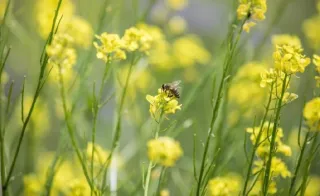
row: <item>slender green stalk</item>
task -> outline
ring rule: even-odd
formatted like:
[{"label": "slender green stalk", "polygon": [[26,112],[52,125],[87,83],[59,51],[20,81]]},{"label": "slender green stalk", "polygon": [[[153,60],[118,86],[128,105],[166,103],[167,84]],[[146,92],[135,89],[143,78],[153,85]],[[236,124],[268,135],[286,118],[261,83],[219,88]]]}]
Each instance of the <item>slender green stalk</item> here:
[{"label": "slender green stalk", "polygon": [[59,64],[59,72],[60,72],[59,76],[59,80],[60,94],[63,106],[64,116],[65,114],[65,120],[67,127],[68,132],[71,140],[72,145],[76,153],[82,167],[85,177],[87,181],[90,186],[91,190],[95,188],[94,187],[91,180],[90,179],[88,171],[86,165],[85,160],[83,160],[83,157],[82,157],[80,148],[79,148],[75,138],[74,131],[71,118],[70,113],[67,108],[66,94],[64,86],[64,82],[62,73],[61,72],[61,68]]},{"label": "slender green stalk", "polygon": [[260,144],[260,139],[262,135],[262,131],[264,124],[266,121],[270,107],[270,106],[272,99],[273,85],[272,83],[270,91],[269,96],[266,107],[265,106],[265,111],[260,127],[259,132],[256,138],[256,142],[255,143],[251,154],[247,171],[246,176],[245,183],[244,183],[242,195],[244,196],[250,193],[248,192],[247,194],[247,188],[249,180],[251,175],[253,162],[256,152],[256,151]]},{"label": "slender green stalk", "polygon": [[[104,86],[105,88],[106,81],[108,78],[111,64],[108,62],[107,64],[106,62],[105,68],[102,79],[98,96],[98,98],[95,94],[95,85],[94,83],[93,94],[93,98],[92,109],[93,117],[92,136],[92,146],[93,144],[92,150],[91,169],[91,176],[93,186],[94,184],[94,164],[95,148],[96,130],[96,129],[98,114],[101,108],[100,105],[102,97]],[[91,196],[93,193],[93,189],[91,189]]]},{"label": "slender green stalk", "polygon": [[[15,167],[18,156],[24,136],[26,129],[32,114],[36,103],[39,96],[42,88],[45,81],[44,79],[44,75],[46,68],[47,63],[48,61],[48,57],[46,53],[42,61],[41,59],[41,63],[40,72],[36,89],[30,109],[26,118],[23,124],[19,138],[17,147],[14,154],[14,157],[7,176],[5,181],[3,181],[2,189],[4,196],[6,195],[9,183]],[[53,35],[56,24],[57,18],[60,8],[62,1],[63,0],[59,0],[53,21],[52,27],[46,43],[46,44],[50,44],[52,40]]]},{"label": "slender green stalk", "polygon": [[234,54],[236,48],[242,32],[244,23],[245,23],[247,19],[243,20],[238,32],[235,40],[233,44],[233,38],[229,39],[228,48],[227,55],[226,53],[225,60],[223,73],[219,86],[219,91],[218,89],[217,99],[214,104],[214,107],[212,111],[212,116],[208,134],[206,140],[203,154],[202,159],[198,181],[197,190],[197,194],[195,195],[199,196],[200,194],[202,183],[202,179],[204,175],[205,165],[206,160],[208,151],[210,144],[211,136],[213,132],[213,128],[217,118],[219,109],[220,109],[220,104],[221,104],[223,88],[225,84],[228,77],[229,72]]},{"label": "slender green stalk", "polygon": [[307,189],[307,184],[309,173],[310,167],[312,163],[312,161],[316,152],[317,151],[319,146],[318,145],[318,137],[319,133],[318,131],[314,134],[313,138],[314,136],[312,143],[309,153],[309,157],[307,158],[305,167],[304,168],[303,174],[303,178],[301,186],[301,190],[300,194],[301,196],[305,195],[306,187]]},{"label": "slender green stalk", "polygon": [[[294,187],[297,177],[300,167],[301,166],[304,154],[309,138],[310,132],[309,130],[306,134],[305,138],[300,150],[299,157],[298,157],[295,169],[294,174],[291,180],[289,191],[289,195],[293,195],[292,194],[294,190]],[[299,130],[299,134],[301,132],[302,122],[302,115],[301,117]],[[298,137],[299,142],[300,144],[300,137]]]},{"label": "slender green stalk", "polygon": [[[154,167],[154,163],[151,161],[149,161],[149,162],[146,178],[144,186],[144,196],[148,196],[149,187],[150,181],[151,172],[153,167]],[[159,134],[161,124],[163,113],[164,112],[161,112],[159,120],[157,123],[157,125],[154,139],[157,139]]]},{"label": "slender green stalk", "polygon": [[274,120],[272,133],[270,145],[269,156],[267,162],[266,169],[263,181],[263,195],[267,195],[268,191],[269,181],[270,181],[271,165],[273,156],[275,149],[275,141],[277,133],[277,129],[279,124],[280,114],[282,107],[282,103],[285,92],[286,91],[288,75],[286,73],[284,79],[282,86],[281,93],[281,94],[277,104],[276,111],[276,115]]}]

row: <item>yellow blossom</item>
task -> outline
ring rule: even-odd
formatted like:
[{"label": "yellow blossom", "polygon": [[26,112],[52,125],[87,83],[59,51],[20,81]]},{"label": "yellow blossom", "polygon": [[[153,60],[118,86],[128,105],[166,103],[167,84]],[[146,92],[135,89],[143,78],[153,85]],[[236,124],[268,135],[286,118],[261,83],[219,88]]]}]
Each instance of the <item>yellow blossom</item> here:
[{"label": "yellow blossom", "polygon": [[208,63],[211,57],[209,52],[204,48],[202,43],[200,39],[196,36],[192,35],[187,35],[185,36],[180,38],[174,41],[172,48],[173,48],[173,54],[178,64],[183,67],[188,67],[198,63],[200,64],[204,64]]},{"label": "yellow blossom", "polygon": [[318,97],[316,98],[315,98],[306,103],[306,104],[303,111],[303,115],[307,123],[311,130],[316,131],[320,131],[320,98]]},{"label": "yellow blossom", "polygon": [[173,17],[169,20],[168,25],[169,29],[172,34],[180,34],[186,31],[187,27],[187,23],[184,18],[183,18],[180,16],[175,16]]},{"label": "yellow blossom", "polygon": [[298,48],[302,47],[301,42],[299,38],[299,37],[293,35],[285,34],[279,34],[277,35],[273,35],[272,38],[272,43],[276,48],[277,44],[279,46],[286,45],[290,45],[294,46]]},{"label": "yellow blossom", "polygon": [[102,33],[100,36],[96,35],[96,37],[101,43],[100,45],[96,42],[93,43],[97,51],[97,53],[96,55],[98,59],[102,59],[105,63],[106,62],[113,60],[122,60],[126,59],[126,54],[124,50],[124,42],[120,39],[119,35],[115,34],[109,34],[105,32],[106,33]]},{"label": "yellow blossom", "polygon": [[[274,157],[273,156],[271,163],[271,170],[270,170],[273,177],[277,177],[280,176],[283,178],[291,177],[291,173],[288,169],[286,165],[280,158]],[[263,160],[256,160],[254,163],[255,167],[253,168],[252,173],[256,173],[264,169],[265,165]]]},{"label": "yellow blossom", "polygon": [[309,44],[314,50],[318,50],[320,47],[320,34],[319,36],[320,28],[320,15],[318,15],[304,21],[303,26],[303,31],[306,37]]},{"label": "yellow blossom", "polygon": [[249,21],[251,22],[246,22],[243,26],[243,30],[248,33],[250,32],[251,28],[255,26],[257,24],[255,22]]},{"label": "yellow blossom", "polygon": [[146,97],[147,100],[150,104],[150,110],[149,110],[152,116],[152,117],[156,118],[158,116],[156,115],[161,115],[162,113],[166,114],[175,113],[177,109],[178,110],[181,110],[181,103],[180,106],[176,98],[174,97],[169,96],[167,92],[163,91],[160,87],[160,89],[158,89],[158,95],[154,96],[148,95]]},{"label": "yellow blossom", "polygon": [[305,196],[314,196],[319,194],[320,192],[320,185],[319,187],[320,182],[320,178],[319,176],[315,176],[313,175],[309,177],[308,182],[305,193]]},{"label": "yellow blossom", "polygon": [[289,103],[297,99],[298,97],[298,95],[294,93],[285,92],[283,96],[283,98],[282,103],[285,104]]},{"label": "yellow blossom", "polygon": [[70,36],[67,34],[55,34],[54,36],[51,44],[47,46],[46,51],[49,57],[48,64],[50,68],[53,67],[57,67],[61,68],[70,69],[75,65],[77,57],[76,51],[73,47],[73,43],[74,39]]},{"label": "yellow blossom", "polygon": [[7,4],[7,0],[4,0],[0,1],[0,22],[4,16],[5,11]]},{"label": "yellow blossom", "polygon": [[313,56],[313,62],[316,67],[317,72],[320,73],[320,56],[319,56],[315,54]]},{"label": "yellow blossom", "polygon": [[181,10],[185,8],[188,4],[188,0],[166,0],[166,5],[170,8],[174,10]]},{"label": "yellow blossom", "polygon": [[25,196],[29,196],[40,195],[42,191],[43,186],[39,180],[36,175],[32,174],[28,174],[23,177],[24,191],[23,195]]},{"label": "yellow blossom", "polygon": [[283,72],[287,74],[294,74],[298,72],[303,73],[305,69],[305,68],[310,62],[310,58],[307,58],[306,56],[302,54],[303,49],[299,47],[293,46],[295,45],[284,45],[280,46],[276,46],[276,50],[273,54],[273,58],[275,63],[275,68],[278,70]]},{"label": "yellow blossom", "polygon": [[160,191],[160,196],[170,196],[170,193],[168,189],[164,189]]},{"label": "yellow blossom", "polygon": [[91,191],[90,187],[85,179],[74,179],[70,182],[69,183],[69,190],[66,196],[85,196],[90,195]]},{"label": "yellow blossom", "polygon": [[87,157],[89,163],[90,161],[90,164],[93,157],[92,151],[94,147],[94,164],[97,164],[98,166],[102,166],[107,160],[110,154],[110,152],[105,150],[100,146],[97,144],[93,145],[90,141],[87,145],[86,153],[86,157]]},{"label": "yellow blossom", "polygon": [[182,156],[183,152],[180,146],[179,142],[175,141],[173,138],[167,137],[158,137],[160,138],[150,140],[147,144],[148,150],[148,156],[151,161],[158,164],[162,165],[166,167],[170,167],[174,166],[177,160]]},{"label": "yellow blossom", "polygon": [[216,177],[212,179],[208,182],[207,193],[206,195],[209,196],[230,196],[237,195],[240,193],[241,187],[241,177],[237,175],[231,174],[226,176],[220,177]]},{"label": "yellow blossom", "polygon": [[148,55],[148,50],[150,50],[152,43],[153,39],[151,35],[149,33],[142,29],[139,29],[135,27],[131,27],[125,31],[125,33],[122,39],[124,41],[124,45],[127,50],[132,52],[138,50],[142,52],[146,52]]}]

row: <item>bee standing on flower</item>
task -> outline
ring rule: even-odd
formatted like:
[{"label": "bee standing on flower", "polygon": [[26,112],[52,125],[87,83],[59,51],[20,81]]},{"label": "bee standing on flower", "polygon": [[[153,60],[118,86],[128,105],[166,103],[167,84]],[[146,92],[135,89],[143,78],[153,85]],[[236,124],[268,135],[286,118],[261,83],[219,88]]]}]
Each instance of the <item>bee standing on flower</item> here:
[{"label": "bee standing on flower", "polygon": [[177,80],[179,81],[175,81],[171,83],[163,84],[161,88],[166,94],[167,92],[168,97],[171,97],[180,98],[180,94],[179,91],[180,87],[179,85],[181,82],[181,80]]}]

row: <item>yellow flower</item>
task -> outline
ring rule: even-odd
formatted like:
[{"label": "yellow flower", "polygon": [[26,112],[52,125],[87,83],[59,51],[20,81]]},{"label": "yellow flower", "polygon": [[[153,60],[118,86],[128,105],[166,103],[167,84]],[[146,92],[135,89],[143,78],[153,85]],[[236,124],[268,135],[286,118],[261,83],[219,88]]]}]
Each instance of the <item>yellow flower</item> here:
[{"label": "yellow flower", "polygon": [[[55,14],[55,10],[57,7],[59,0],[38,0],[35,4],[35,8],[36,18],[39,30],[39,32],[42,38],[47,38],[48,34],[50,33],[52,26],[53,19]],[[59,11],[58,20],[63,16],[63,17],[59,25],[59,29],[64,27],[67,22],[71,19],[75,11],[75,8],[71,0],[63,0]]]},{"label": "yellow flower", "polygon": [[5,11],[7,4],[7,0],[2,0],[0,3],[0,22],[4,16]]},{"label": "yellow flower", "polygon": [[187,27],[187,23],[184,18],[183,18],[180,16],[175,16],[173,17],[169,20],[168,25],[169,29],[172,34],[180,34],[186,31]]},{"label": "yellow flower", "polygon": [[305,193],[305,196],[314,196],[319,194],[320,192],[320,185],[319,187],[320,181],[320,177],[318,176],[310,176],[308,180],[308,182]]},{"label": "yellow flower", "polygon": [[125,48],[129,51],[134,51],[138,50],[147,53],[149,49],[150,50],[153,39],[150,34],[145,31],[146,30],[139,29],[135,27],[131,27],[125,31],[125,33],[122,39],[124,42]]},{"label": "yellow flower", "polygon": [[257,24],[255,22],[249,21],[251,22],[246,22],[243,26],[243,30],[248,33],[250,32],[251,28],[255,26]]},{"label": "yellow flower", "polygon": [[283,98],[282,103],[285,104],[289,103],[297,99],[298,97],[298,95],[294,93],[285,92]]},{"label": "yellow flower", "polygon": [[168,189],[164,189],[160,191],[160,196],[170,196],[170,193]]},{"label": "yellow flower", "polygon": [[302,47],[301,42],[299,38],[299,37],[287,34],[280,34],[278,35],[273,35],[272,38],[272,43],[274,46],[275,48],[278,44],[278,46],[286,45],[290,45],[294,46],[298,48]]},{"label": "yellow flower", "polygon": [[124,42],[120,39],[119,35],[115,34],[109,34],[105,32],[106,33],[102,33],[100,36],[96,35],[96,37],[101,43],[100,45],[96,42],[93,43],[97,51],[97,53],[96,55],[98,59],[102,59],[105,63],[106,62],[114,60],[122,60],[126,59],[126,54],[124,50]]},{"label": "yellow flower", "polygon": [[[263,158],[267,158],[270,152],[269,153],[270,147],[270,140],[268,139],[272,134],[274,124],[273,123],[265,122],[263,126],[260,134],[259,145],[256,152],[258,157]],[[282,141],[283,135],[284,137],[282,128],[277,127],[276,134],[275,145],[278,150],[276,151],[283,154],[286,156],[291,156],[291,148],[288,146],[283,144]],[[252,128],[247,128],[246,131],[251,134],[250,139],[253,145],[256,143],[260,130],[260,126]]]},{"label": "yellow flower", "polygon": [[211,57],[209,52],[203,47],[203,43],[201,41],[197,36],[191,35],[187,35],[185,36],[180,38],[174,41],[172,48],[173,48],[173,54],[178,64],[183,67],[188,67],[198,63],[200,64],[204,64],[208,63]]},{"label": "yellow flower", "polygon": [[152,116],[152,117],[157,118],[158,115],[161,115],[162,111],[165,114],[175,113],[177,109],[178,110],[181,110],[181,103],[180,105],[175,97],[169,97],[169,95],[164,91],[160,88],[159,90],[158,88],[158,95],[154,96],[148,95],[146,97],[147,100],[150,104],[150,110],[149,110]]},{"label": "yellow flower", "polygon": [[162,165],[166,167],[170,167],[174,166],[177,160],[182,156],[183,152],[180,146],[179,142],[178,142],[173,139],[169,137],[158,137],[160,138],[150,140],[147,144],[148,150],[148,156],[151,161],[158,164]]},{"label": "yellow flower", "polygon": [[[280,176],[283,178],[291,177],[291,173],[288,169],[286,165],[280,158],[274,157],[273,156],[271,163],[271,170],[272,177],[276,177]],[[257,160],[253,162],[255,166],[252,171],[253,174],[258,172],[262,170],[263,171],[265,166],[263,160]]]},{"label": "yellow flower", "polygon": [[70,196],[86,196],[90,195],[91,191],[90,187],[85,179],[72,179],[71,183],[70,181],[69,184],[69,190],[67,194],[65,195]]},{"label": "yellow flower", "polygon": [[216,177],[212,179],[208,182],[207,196],[230,196],[237,195],[240,193],[241,187],[241,177],[237,175],[231,174],[226,176],[220,177]]},{"label": "yellow flower", "polygon": [[[256,0],[252,1],[244,0],[239,0],[239,5],[237,9],[237,16],[238,20],[242,20],[246,18],[250,19],[251,18],[256,21],[261,21],[265,19],[265,13],[267,10],[266,0]],[[255,26],[256,23],[251,21],[244,23],[243,29],[244,31],[249,32],[251,27]]]},{"label": "yellow flower", "polygon": [[188,0],[166,0],[166,5],[170,8],[174,10],[181,10],[185,8],[188,4]]},{"label": "yellow flower", "polygon": [[320,36],[318,32],[320,32],[320,15],[318,15],[304,21],[303,26],[303,31],[306,37],[309,44],[314,50],[318,50],[320,47]]},{"label": "yellow flower", "polygon": [[313,55],[313,62],[316,67],[316,71],[320,74],[320,56],[316,55]]},{"label": "yellow flower", "polygon": [[87,145],[86,153],[86,157],[87,157],[89,163],[91,163],[92,157],[93,157],[92,152],[92,151],[94,147],[94,164],[96,164],[98,166],[102,166],[107,160],[110,154],[110,152],[103,149],[100,145],[96,144],[93,146],[93,145],[90,141]]},{"label": "yellow flower", "polygon": [[91,26],[87,21],[82,18],[78,16],[74,16],[70,21],[71,22],[66,23],[66,25],[58,32],[64,32],[70,35],[74,39],[74,43],[84,48],[88,48],[91,44],[92,42],[93,30]]},{"label": "yellow flower", "polygon": [[273,58],[275,63],[275,68],[278,70],[283,72],[287,74],[294,74],[298,72],[303,73],[307,65],[310,64],[310,59],[306,57],[306,56],[302,54],[303,49],[299,47],[293,46],[295,45],[283,45],[281,46],[276,46],[276,50],[273,54]]},{"label": "yellow flower", "polygon": [[31,196],[40,195],[42,192],[43,185],[39,180],[36,175],[32,174],[28,174],[23,177],[24,191],[23,195],[26,196]]},{"label": "yellow flower", "polygon": [[306,103],[305,107],[304,108],[303,114],[306,121],[311,130],[316,131],[320,131],[320,98],[318,97],[316,98],[315,98]]},{"label": "yellow flower", "polygon": [[73,47],[73,45],[74,39],[70,36],[67,34],[55,34],[53,38],[53,40],[51,44],[47,46],[46,51],[49,57],[48,64],[50,69],[52,67],[57,67],[61,68],[70,69],[75,65],[77,57],[76,51]]},{"label": "yellow flower", "polygon": [[280,72],[272,68],[271,69],[263,71],[262,73],[261,71],[261,79],[260,86],[263,88],[267,86],[267,85],[271,86],[270,85],[276,82],[279,83],[279,80],[281,80],[281,82],[284,77],[284,73],[282,72]]}]

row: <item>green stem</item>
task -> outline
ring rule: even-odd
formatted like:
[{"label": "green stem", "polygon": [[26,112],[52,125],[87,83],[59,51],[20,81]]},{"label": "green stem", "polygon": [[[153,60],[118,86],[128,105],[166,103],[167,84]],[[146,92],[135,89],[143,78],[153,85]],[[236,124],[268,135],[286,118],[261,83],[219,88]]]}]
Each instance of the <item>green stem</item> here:
[{"label": "green stem", "polygon": [[65,92],[63,76],[61,72],[61,68],[59,65],[59,78],[60,94],[63,105],[63,109],[65,117],[65,121],[67,126],[67,128],[71,141],[73,147],[76,152],[78,158],[82,167],[85,177],[87,181],[90,186],[91,190],[94,189],[92,182],[90,179],[87,169],[87,168],[81,154],[81,152],[76,142],[75,135],[74,137],[74,132],[71,120],[70,114],[67,108],[66,98],[66,94]]},{"label": "green stem", "polygon": [[[151,172],[154,164],[152,161],[149,161],[148,169],[147,172],[146,179],[144,187],[144,196],[148,196],[148,193],[150,181]],[[154,139],[157,139],[159,135],[160,127],[163,115],[163,112],[161,112],[160,117],[158,122],[157,120],[157,126],[155,135]]]},{"label": "green stem", "polygon": [[282,103],[283,97],[287,88],[287,80],[288,76],[286,73],[284,79],[282,86],[280,98],[278,101],[278,104],[276,108],[277,109],[275,119],[273,125],[272,135],[271,138],[269,154],[267,162],[266,169],[263,182],[263,194],[264,196],[267,195],[268,191],[269,181],[270,180],[271,166],[273,156],[275,148],[275,141],[277,133],[278,123],[279,125],[280,114],[282,107]]},{"label": "green stem", "polygon": [[258,135],[257,135],[255,144],[254,145],[253,150],[251,154],[249,163],[246,175],[245,183],[244,183],[242,195],[244,196],[250,193],[248,192],[247,194],[247,188],[249,181],[252,169],[253,162],[255,155],[256,151],[260,144],[260,139],[262,135],[262,131],[264,124],[266,121],[272,99],[273,85],[272,83],[271,87],[267,104],[265,110],[265,111],[262,122],[261,123]]},{"label": "green stem", "polygon": [[306,159],[306,164],[304,168],[302,184],[301,185],[301,191],[300,195],[302,196],[305,195],[306,187],[307,189],[307,184],[309,173],[310,167],[315,154],[317,149],[317,145],[319,132],[316,132],[313,137],[312,145],[309,152],[309,156],[307,160]]},{"label": "green stem", "polygon": [[293,176],[291,180],[289,191],[289,195],[292,195],[293,189],[294,191],[294,186],[296,181],[297,175],[299,171],[306,148],[310,133],[310,131],[308,131],[305,137],[304,142],[301,148],[297,162],[295,169],[295,171]]},{"label": "green stem", "polygon": [[198,180],[197,190],[197,194],[195,195],[199,196],[200,194],[202,179],[204,175],[205,165],[207,155],[210,144],[210,142],[211,136],[213,132],[213,128],[217,118],[219,109],[220,109],[220,105],[222,97],[223,88],[226,81],[225,81],[228,76],[229,71],[233,57],[236,48],[242,32],[243,26],[246,21],[246,18],[242,23],[237,34],[237,35],[236,39],[234,43],[232,43],[232,39],[229,40],[228,47],[231,46],[228,49],[227,56],[226,54],[225,60],[223,73],[219,86],[218,94],[217,95],[217,99],[214,105],[214,109],[212,111],[212,116],[208,134],[207,136],[203,154],[202,159],[199,177]]}]

